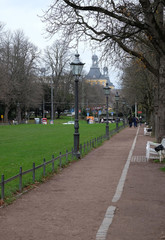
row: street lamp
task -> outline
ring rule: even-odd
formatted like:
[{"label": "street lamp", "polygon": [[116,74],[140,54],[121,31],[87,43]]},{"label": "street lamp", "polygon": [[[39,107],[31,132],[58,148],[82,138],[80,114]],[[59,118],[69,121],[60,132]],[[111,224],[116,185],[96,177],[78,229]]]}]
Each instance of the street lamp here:
[{"label": "street lamp", "polygon": [[108,86],[108,82],[106,82],[106,86],[102,89],[104,89],[104,93],[106,97],[106,138],[109,139],[109,128],[108,113],[108,97],[110,94],[110,89],[112,89]]},{"label": "street lamp", "polygon": [[52,76],[51,83],[51,119],[50,123],[53,124],[54,122],[54,115],[53,102],[53,78]]},{"label": "street lamp", "polygon": [[115,96],[116,106],[116,130],[118,130],[118,109],[119,95],[117,91]]},{"label": "street lamp", "polygon": [[78,81],[82,71],[84,63],[81,63],[79,59],[80,54],[79,56],[78,52],[76,55],[75,53],[75,58],[73,62],[71,64],[70,62],[72,72],[75,77],[75,117],[74,130],[75,128],[74,137],[74,155],[78,158],[80,158],[79,145],[79,128],[78,111]]},{"label": "street lamp", "polygon": [[[42,117],[45,118],[45,99],[43,94],[43,98],[42,111]],[[40,69],[41,75],[42,73],[42,78],[44,79],[42,79],[44,83],[45,81],[45,77],[46,69],[44,67]]]}]

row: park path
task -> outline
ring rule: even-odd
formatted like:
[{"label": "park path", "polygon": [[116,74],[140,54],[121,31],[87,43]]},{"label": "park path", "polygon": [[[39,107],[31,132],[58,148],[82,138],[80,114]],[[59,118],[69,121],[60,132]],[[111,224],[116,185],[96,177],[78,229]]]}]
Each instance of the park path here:
[{"label": "park path", "polygon": [[[128,240],[132,239],[137,240],[148,240],[165,239],[165,190],[164,186],[165,174],[159,170],[161,164],[154,164],[150,162],[145,162],[145,148],[146,142],[152,138],[143,134],[143,127],[137,128],[127,128],[123,130],[104,143],[101,147],[93,150],[89,154],[79,161],[62,170],[61,173],[54,176],[47,182],[41,184],[31,191],[17,199],[12,205],[0,209],[0,239],[7,240],[89,240]],[[107,209],[114,209],[114,217],[110,214],[107,220]],[[120,182],[120,176],[125,173],[125,180]],[[124,188],[123,192],[121,191],[122,183],[124,184]],[[109,220],[113,220],[111,226]],[[124,170],[127,166],[127,171]]]}]

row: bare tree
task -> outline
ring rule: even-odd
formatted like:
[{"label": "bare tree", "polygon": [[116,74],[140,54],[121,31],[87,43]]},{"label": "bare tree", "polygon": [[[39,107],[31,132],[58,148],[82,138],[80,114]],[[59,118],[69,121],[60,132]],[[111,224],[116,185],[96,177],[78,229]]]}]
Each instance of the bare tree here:
[{"label": "bare tree", "polygon": [[137,65],[136,61],[131,61],[130,63],[124,66],[123,71],[123,75],[121,81],[122,90],[122,94],[127,102],[128,102],[132,105],[134,105],[136,101],[137,103],[142,105],[143,109],[145,109],[147,119],[145,120],[150,123],[152,113],[154,108],[154,92],[155,84],[157,84],[157,82],[152,74],[146,69],[142,67]]},{"label": "bare tree", "polygon": [[[52,46],[46,48],[45,53],[44,60],[46,67],[48,70],[50,74],[50,83],[52,82],[53,83],[54,95],[54,101],[56,104],[56,110],[58,113],[58,117],[60,116],[60,112],[63,111],[68,103],[69,99],[71,99],[73,94],[71,94],[72,92],[73,77],[69,74],[70,70],[69,64],[71,61],[71,55],[69,51],[69,42],[67,41],[55,41]],[[67,103],[66,105],[63,103]]]},{"label": "bare tree", "polygon": [[[165,71],[164,67],[165,59],[165,26],[163,18],[163,10],[165,6],[165,0],[151,0],[153,1],[145,0],[121,0],[117,1],[111,0],[107,1],[101,0],[99,1],[95,0],[91,1],[81,0],[55,0],[52,5],[45,14],[43,19],[47,24],[47,30],[50,34],[61,33],[65,36],[68,36],[72,39],[84,37],[93,40],[103,47],[104,52],[107,56],[111,54],[113,49],[120,57],[133,56],[139,59],[145,66],[157,79],[158,85],[157,92],[154,97],[158,109],[159,121],[158,123],[159,127],[157,134],[157,138],[160,140],[165,134],[165,110],[164,106],[165,100]],[[155,59],[155,63],[151,62],[148,54],[146,56],[146,48],[148,53],[149,51],[154,52]],[[144,45],[145,52],[139,46]]]},{"label": "bare tree", "polygon": [[5,112],[4,113],[4,121],[7,122],[8,120],[8,115],[12,101],[12,85],[11,76],[10,61],[11,57],[10,52],[11,47],[12,35],[9,33],[7,33],[3,39],[1,39],[0,59],[0,80],[1,94],[0,99],[4,105]]},{"label": "bare tree", "polygon": [[21,113],[22,113],[28,110],[30,106],[35,106],[40,98],[41,92],[40,86],[37,82],[37,77],[36,73],[37,65],[36,59],[37,61],[38,55],[37,50],[34,45],[29,42],[25,37],[22,31],[17,31],[13,34],[9,33],[5,35],[0,53],[0,72],[1,70],[0,82],[2,93],[0,97],[1,101],[5,104],[5,121],[8,121],[8,113],[11,107],[15,107],[18,122],[21,122]]}]

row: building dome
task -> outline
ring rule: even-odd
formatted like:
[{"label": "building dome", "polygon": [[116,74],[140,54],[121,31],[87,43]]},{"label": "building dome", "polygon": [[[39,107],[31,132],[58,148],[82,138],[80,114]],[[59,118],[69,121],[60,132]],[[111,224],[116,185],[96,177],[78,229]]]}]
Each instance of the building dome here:
[{"label": "building dome", "polygon": [[98,56],[97,55],[93,55],[92,58],[92,67],[98,67]]},{"label": "building dome", "polygon": [[94,61],[98,61],[98,56],[94,54],[92,57],[93,62]]},{"label": "building dome", "polygon": [[92,65],[90,69],[88,74],[86,76],[86,80],[92,84],[98,84],[102,86],[106,86],[106,82],[108,81],[110,87],[113,88],[114,88],[114,85],[110,82],[108,71],[108,67],[105,66],[103,69],[103,74],[102,74],[98,65],[98,56],[94,54],[92,57]]}]

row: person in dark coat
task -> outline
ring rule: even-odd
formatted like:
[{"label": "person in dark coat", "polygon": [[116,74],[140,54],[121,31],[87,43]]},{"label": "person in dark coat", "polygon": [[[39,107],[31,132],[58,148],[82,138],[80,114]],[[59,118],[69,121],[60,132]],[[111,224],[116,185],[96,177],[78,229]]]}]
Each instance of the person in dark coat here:
[{"label": "person in dark coat", "polygon": [[131,129],[132,125],[133,119],[131,115],[128,119],[129,126]]},{"label": "person in dark coat", "polygon": [[134,127],[137,127],[137,123],[138,121],[135,115],[133,118]]}]

